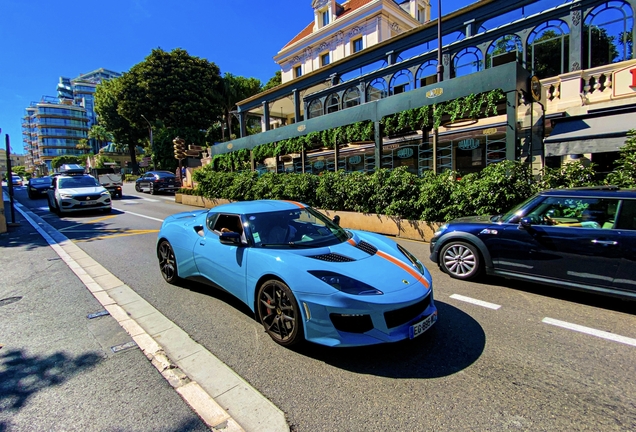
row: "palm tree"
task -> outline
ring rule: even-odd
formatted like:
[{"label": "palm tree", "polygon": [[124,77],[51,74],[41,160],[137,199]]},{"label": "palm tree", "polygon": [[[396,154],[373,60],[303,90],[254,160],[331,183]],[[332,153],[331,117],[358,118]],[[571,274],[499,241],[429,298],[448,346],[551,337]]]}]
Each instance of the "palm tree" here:
[{"label": "palm tree", "polygon": [[102,126],[95,123],[91,128],[88,133],[89,138],[97,140],[98,146],[97,152],[98,150],[103,147],[103,143],[113,142],[113,135]]}]

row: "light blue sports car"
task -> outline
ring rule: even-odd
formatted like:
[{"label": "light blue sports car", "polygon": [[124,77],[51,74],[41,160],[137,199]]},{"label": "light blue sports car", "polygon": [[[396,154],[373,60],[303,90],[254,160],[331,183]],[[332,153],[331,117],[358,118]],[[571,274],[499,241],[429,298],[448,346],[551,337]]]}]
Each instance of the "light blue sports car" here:
[{"label": "light blue sports car", "polygon": [[421,262],[404,248],[384,236],[363,231],[346,230],[319,212],[304,204],[290,201],[261,200],[237,202],[218,206],[212,209],[180,213],[166,218],[158,235],[157,254],[161,273],[168,283],[177,283],[180,279],[195,280],[220,288],[234,295],[250,307],[273,340],[282,346],[290,346],[304,340],[329,346],[358,346],[397,341],[416,337],[428,330],[437,320],[437,310],[434,303],[431,275]]}]

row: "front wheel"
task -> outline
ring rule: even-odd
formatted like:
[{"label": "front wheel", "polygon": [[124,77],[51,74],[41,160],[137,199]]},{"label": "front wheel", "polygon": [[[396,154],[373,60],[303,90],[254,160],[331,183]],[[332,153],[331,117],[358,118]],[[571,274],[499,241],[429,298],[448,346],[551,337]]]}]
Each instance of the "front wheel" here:
[{"label": "front wheel", "polygon": [[159,245],[157,250],[157,254],[159,261],[160,271],[165,281],[171,284],[176,284],[179,280],[176,259],[173,248],[167,240],[163,240]]},{"label": "front wheel", "polygon": [[440,268],[452,277],[458,279],[466,280],[475,279],[481,272],[481,262],[479,252],[475,246],[469,243],[458,241],[452,241],[442,247],[440,255]]},{"label": "front wheel", "polygon": [[274,341],[280,345],[288,347],[298,343],[303,340],[302,318],[300,312],[297,302],[290,288],[282,282],[276,279],[272,279],[265,282],[259,287],[257,295],[257,312],[259,319],[265,330]]},{"label": "front wheel", "polygon": [[141,189],[138,183],[136,184],[135,185],[135,189],[137,192],[141,192]]}]

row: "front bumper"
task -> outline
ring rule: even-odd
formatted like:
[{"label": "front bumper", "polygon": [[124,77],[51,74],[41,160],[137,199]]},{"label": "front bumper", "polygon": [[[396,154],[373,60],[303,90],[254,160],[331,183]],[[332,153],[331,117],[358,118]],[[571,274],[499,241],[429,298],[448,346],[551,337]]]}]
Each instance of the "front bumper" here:
[{"label": "front bumper", "polygon": [[432,290],[425,289],[422,285],[421,291],[413,294],[410,298],[392,301],[391,295],[381,303],[371,303],[364,300],[364,296],[359,299],[337,295],[326,298],[322,296],[303,295],[299,300],[300,306],[305,316],[305,335],[307,340],[324,345],[343,347],[362,346],[401,341],[410,338],[411,326],[430,316],[434,323],[437,319],[437,309],[434,302]]}]

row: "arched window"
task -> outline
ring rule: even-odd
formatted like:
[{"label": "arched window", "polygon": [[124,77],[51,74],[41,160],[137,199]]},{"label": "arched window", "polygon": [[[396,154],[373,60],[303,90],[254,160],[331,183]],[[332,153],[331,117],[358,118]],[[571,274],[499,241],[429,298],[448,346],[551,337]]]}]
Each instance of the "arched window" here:
[{"label": "arched window", "polygon": [[551,20],[535,28],[530,35],[528,39],[528,43],[527,64],[533,74],[541,78],[552,77],[569,71],[569,28],[565,22],[558,20]]},{"label": "arched window", "polygon": [[523,51],[521,38],[517,35],[512,34],[503,36],[494,41],[487,50],[486,59],[486,68],[490,68],[501,64],[513,62],[521,60],[522,52]]},{"label": "arched window", "polygon": [[421,65],[416,74],[415,84],[417,88],[432,84],[437,82],[437,60],[430,60],[425,63]]},{"label": "arched window", "polygon": [[327,114],[339,111],[340,107],[340,100],[337,94],[333,93],[335,94],[331,94],[326,98],[325,107],[325,113]]},{"label": "arched window", "polygon": [[631,8],[628,4],[622,1],[609,1],[597,7],[588,14],[584,22],[583,68],[590,68],[627,60],[632,58],[632,41],[631,37],[633,25],[633,16]]},{"label": "arched window", "polygon": [[308,110],[309,112],[309,118],[315,118],[321,116],[323,113],[323,107],[322,103],[318,98],[310,103]]},{"label": "arched window", "polygon": [[357,87],[353,87],[346,90],[343,96],[343,109],[344,109],[356,106],[360,104],[360,91]]},{"label": "arched window", "polygon": [[483,70],[483,60],[481,51],[475,47],[468,47],[458,52],[454,57],[453,70],[453,77],[457,77],[466,75]]},{"label": "arched window", "polygon": [[368,85],[367,90],[367,100],[369,102],[385,98],[389,95],[388,94],[386,80],[383,78],[377,78]]},{"label": "arched window", "polygon": [[399,53],[398,60],[399,61],[407,60],[420,55],[436,50],[437,46],[437,40],[435,39],[421,44],[414,47],[409,48]]},{"label": "arched window", "polygon": [[413,77],[412,73],[408,70],[401,70],[392,77],[390,87],[390,94],[394,95],[410,91],[413,87]]}]

